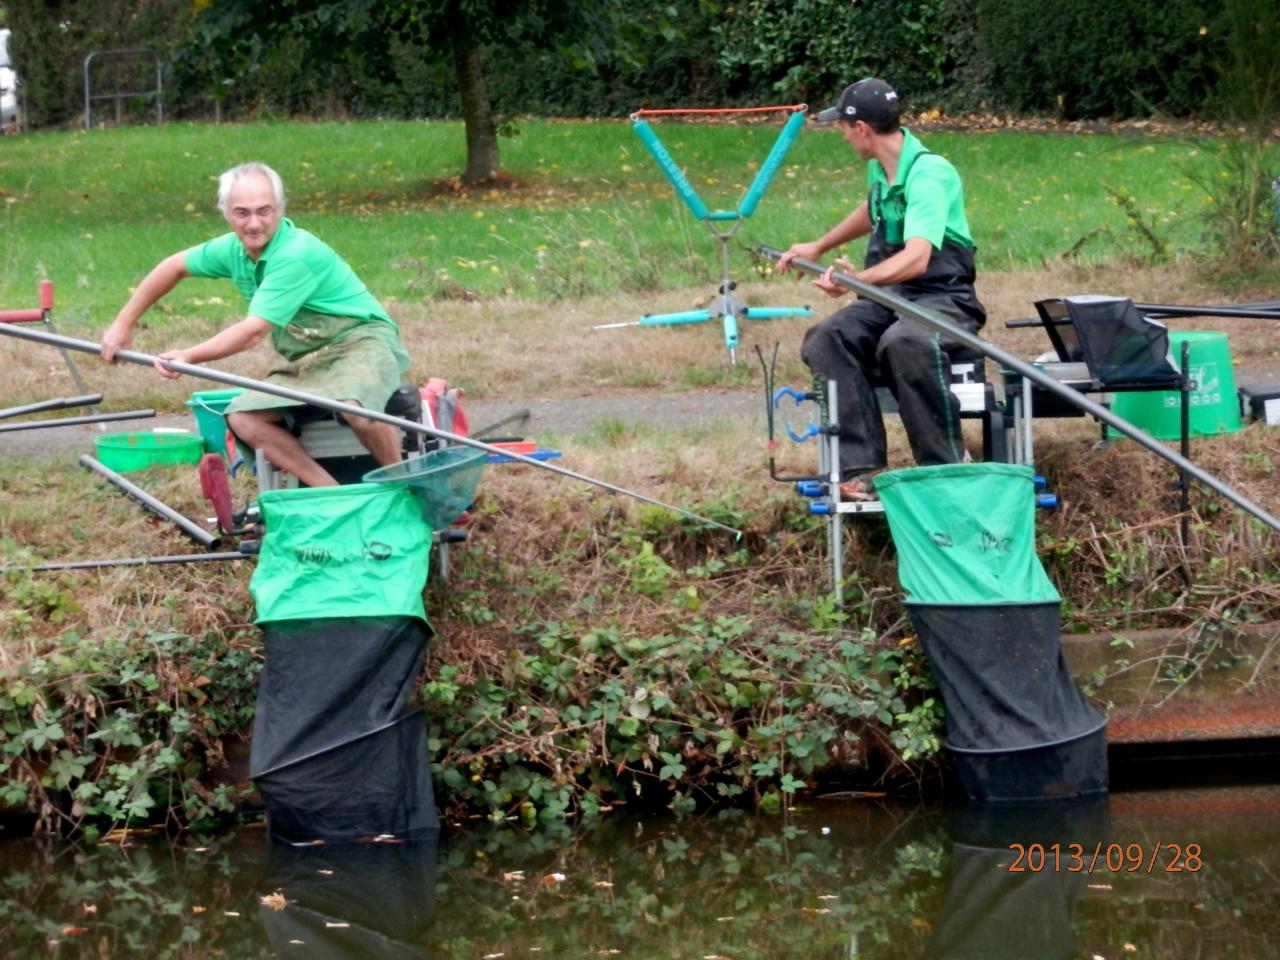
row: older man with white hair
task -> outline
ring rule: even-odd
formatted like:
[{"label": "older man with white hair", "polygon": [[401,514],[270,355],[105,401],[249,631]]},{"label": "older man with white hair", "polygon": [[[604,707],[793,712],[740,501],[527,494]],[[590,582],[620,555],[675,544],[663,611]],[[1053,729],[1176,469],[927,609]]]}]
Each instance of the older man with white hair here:
[{"label": "older man with white hair", "polygon": [[[230,278],[249,304],[246,317],[198,345],[160,353],[155,368],[170,380],[180,375],[163,364],[165,359],[197,364],[221,359],[250,349],[268,338],[287,365],[271,372],[266,381],[382,412],[410,364],[395,324],[350,267],[329,246],[285,217],[285,192],[279,175],[263,163],[245,163],[224,172],[219,179],[218,208],[233,231],[164,259],[142,280],[103,336],[101,356],[111,362],[117,350],[132,346],[132,328],[141,315],[187,277]],[[309,486],[335,485],[332,475],[307,454],[291,429],[299,407],[294,401],[256,392],[245,392],[225,408],[231,430],[248,446],[263,451],[275,467],[290,473]],[[391,425],[353,416],[346,422],[379,465],[400,461],[399,435]]]}]

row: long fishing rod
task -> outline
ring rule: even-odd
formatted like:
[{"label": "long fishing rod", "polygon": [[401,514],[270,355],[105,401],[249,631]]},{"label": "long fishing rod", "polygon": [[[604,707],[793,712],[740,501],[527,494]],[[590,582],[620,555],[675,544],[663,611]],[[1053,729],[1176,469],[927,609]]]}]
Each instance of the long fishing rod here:
[{"label": "long fishing rod", "polygon": [[8,566],[0,566],[0,573],[94,570],[125,566],[151,566],[253,559],[253,554],[238,552],[227,552],[192,554],[79,561],[55,562],[31,566],[12,565]]},{"label": "long fishing rod", "polygon": [[[495,454],[669,510],[679,515],[724,530],[741,539],[740,530],[682,508],[625,488],[543,461],[477,440],[382,412],[200,365],[165,359],[161,362],[172,371],[276,396],[350,416],[356,416],[388,424],[409,431]],[[0,323],[0,334],[30,341],[96,355],[101,349],[99,344],[36,329],[28,329]],[[117,359],[153,368],[158,357],[131,350],[119,350],[115,355]]]},{"label": "long fishing rod", "polygon": [[[971,349],[978,351],[1115,429],[1198,480],[1267,525],[1280,534],[1280,520],[1189,460],[1170,450],[1150,436],[1107,408],[1065,385],[1039,369],[955,324],[937,312],[876,286],[858,280],[837,270],[831,274],[835,281],[864,297],[889,309],[917,320],[929,328]],[[797,257],[790,264],[807,272],[819,275],[827,274],[827,268],[816,262]],[[758,253],[773,260],[780,259],[783,251],[762,245]]]},{"label": "long fishing rod", "polygon": [[208,549],[218,545],[220,541],[197,524],[94,458],[86,454],[79,458],[80,464],[96,473],[131,497],[151,512],[172,523],[189,537]]},{"label": "long fishing rod", "polygon": [[72,397],[58,398],[0,410],[0,419],[6,419],[26,414],[79,406],[89,406],[103,401],[103,395],[98,393]]},{"label": "long fishing rod", "polygon": [[24,421],[0,424],[0,434],[21,431],[121,421],[151,418],[155,416],[155,409],[140,409],[134,410],[69,417],[54,418],[36,421]]},{"label": "long fishing rod", "polygon": [[1152,318],[1159,319],[1178,317],[1209,317],[1243,319],[1261,319],[1280,320],[1280,301],[1253,304],[1206,306],[1134,303],[1134,307],[1140,312]]}]

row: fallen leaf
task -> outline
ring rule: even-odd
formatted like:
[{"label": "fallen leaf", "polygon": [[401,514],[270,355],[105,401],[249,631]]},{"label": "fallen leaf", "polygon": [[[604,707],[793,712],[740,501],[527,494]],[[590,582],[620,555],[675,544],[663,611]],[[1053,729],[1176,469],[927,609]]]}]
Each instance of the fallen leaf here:
[{"label": "fallen leaf", "polygon": [[1137,946],[1131,943],[1124,943],[1123,948],[1124,952],[1132,953],[1137,952]]},{"label": "fallen leaf", "polygon": [[553,884],[562,882],[567,879],[566,875],[559,873],[551,873],[542,877],[542,882],[548,884]]},{"label": "fallen leaf", "polygon": [[270,894],[264,895],[260,897],[260,903],[272,910],[278,912],[284,910],[288,902],[284,895],[279,890]]},{"label": "fallen leaf", "polygon": [[66,926],[60,929],[61,935],[70,937],[79,936],[88,932],[88,928],[76,926]]},{"label": "fallen leaf", "polygon": [[615,885],[611,882],[607,881],[597,881],[593,884],[597,888],[606,889],[610,889]]},{"label": "fallen leaf", "polygon": [[193,905],[191,908],[191,912],[194,914],[201,914],[205,912],[207,908],[203,906],[197,905]]},{"label": "fallen leaf", "polygon": [[524,872],[520,870],[510,871],[502,873],[502,878],[504,882],[517,882],[525,880]]}]

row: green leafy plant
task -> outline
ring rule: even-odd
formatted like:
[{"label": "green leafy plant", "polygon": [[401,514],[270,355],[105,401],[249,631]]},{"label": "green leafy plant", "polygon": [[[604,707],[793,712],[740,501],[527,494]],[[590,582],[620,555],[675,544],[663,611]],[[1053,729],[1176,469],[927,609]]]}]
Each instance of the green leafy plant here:
[{"label": "green leafy plant", "polygon": [[508,652],[501,677],[464,677],[458,668],[445,665],[422,687],[438,772],[453,810],[480,809],[495,818],[590,816],[632,797],[682,808],[719,801],[752,799],[763,804],[775,790],[789,796],[860,765],[870,742],[906,761],[926,759],[939,749],[937,700],[921,695],[927,686],[909,649],[879,646],[871,632],[851,641],[798,634],[760,635],[746,617],[685,620],[674,632],[644,637],[612,626],[575,630],[562,623],[544,622],[519,631],[527,640]]},{"label": "green leafy plant", "polygon": [[0,801],[6,808],[27,807],[45,830],[65,830],[169,820],[186,825],[233,812],[236,792],[227,784],[209,785],[223,761],[222,739],[239,734],[252,716],[252,693],[259,667],[258,655],[242,646],[225,646],[176,633],[149,633],[134,640],[87,638],[68,630],[54,653],[31,660],[0,682],[0,726],[5,738],[0,754]]}]

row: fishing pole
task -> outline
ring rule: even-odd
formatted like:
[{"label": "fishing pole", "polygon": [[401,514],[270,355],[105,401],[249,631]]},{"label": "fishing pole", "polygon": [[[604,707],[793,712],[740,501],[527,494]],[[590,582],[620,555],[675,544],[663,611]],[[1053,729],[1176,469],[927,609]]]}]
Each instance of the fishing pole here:
[{"label": "fishing pole", "polygon": [[79,458],[80,464],[96,473],[127,494],[148,510],[175,525],[189,537],[209,549],[219,544],[219,539],[211,534],[195,523],[102,463],[87,454]]},{"label": "fishing pole", "polygon": [[[1185,472],[1267,525],[1280,534],[1280,520],[1189,460],[1170,450],[1149,435],[1107,408],[1065,385],[1043,371],[957,325],[937,312],[877,286],[863,282],[841,272],[832,271],[832,279],[863,297],[896,312],[915,319],[930,329],[988,357],[1117,430]],[[790,261],[793,266],[816,275],[827,274],[828,268],[816,262],[797,257]],[[758,253],[775,261],[783,255],[783,251],[767,246],[759,246]]]},{"label": "fishing pole", "polygon": [[1280,302],[1272,301],[1251,304],[1203,306],[1135,303],[1134,307],[1143,314],[1154,319],[1163,319],[1179,317],[1209,317],[1235,319],[1261,319],[1280,320]]},{"label": "fishing pole", "polygon": [[0,573],[94,570],[125,566],[149,566],[226,561],[252,559],[252,553],[238,552],[224,552],[145,557],[59,562],[28,566],[13,565],[0,567]]},{"label": "fishing pole", "polygon": [[54,418],[36,421],[24,421],[0,424],[0,434],[20,431],[101,423],[152,418],[155,414],[155,409],[140,409],[135,410],[70,417]]},{"label": "fishing pole", "polygon": [[[668,510],[687,518],[725,531],[740,539],[743,531],[641,493],[481,441],[382,412],[200,365],[163,358],[160,363],[172,371],[276,396],[350,416],[356,416],[388,424],[409,431],[495,454],[576,480]],[[99,344],[44,331],[0,324],[0,334],[47,345],[98,355],[101,349]],[[117,359],[153,368],[159,358],[133,350],[118,350],[115,355]]]},{"label": "fishing pole", "polygon": [[26,414],[79,406],[90,406],[103,401],[103,395],[98,393],[81,396],[58,398],[0,410],[0,420]]}]

